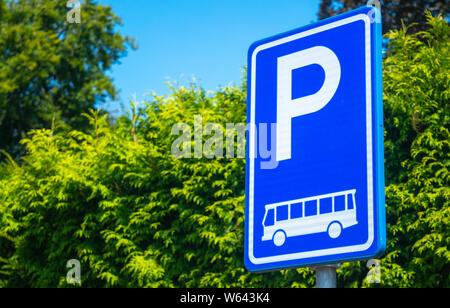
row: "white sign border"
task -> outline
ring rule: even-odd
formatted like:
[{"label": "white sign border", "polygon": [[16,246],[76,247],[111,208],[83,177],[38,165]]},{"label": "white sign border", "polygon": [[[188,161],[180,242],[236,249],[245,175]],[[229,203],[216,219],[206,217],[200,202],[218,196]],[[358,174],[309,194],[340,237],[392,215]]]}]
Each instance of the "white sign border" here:
[{"label": "white sign border", "polygon": [[[374,240],[374,210],[373,187],[372,120],[372,100],[371,39],[371,21],[368,15],[360,14],[351,17],[293,35],[271,42],[259,46],[252,52],[251,83],[251,91],[250,96],[251,106],[249,136],[250,136],[249,153],[250,163],[249,186],[249,209],[248,256],[250,261],[256,265],[295,260],[339,254],[359,252],[369,249]],[[296,253],[266,257],[256,258],[253,253],[254,207],[254,168],[256,156],[255,155],[255,141],[256,137],[255,126],[255,106],[256,72],[256,60],[257,54],[263,50],[319,33],[328,30],[361,20],[365,22],[366,63],[366,119],[367,129],[366,133],[367,139],[367,166],[368,220],[368,239],[366,243],[356,245],[326,249]]]}]

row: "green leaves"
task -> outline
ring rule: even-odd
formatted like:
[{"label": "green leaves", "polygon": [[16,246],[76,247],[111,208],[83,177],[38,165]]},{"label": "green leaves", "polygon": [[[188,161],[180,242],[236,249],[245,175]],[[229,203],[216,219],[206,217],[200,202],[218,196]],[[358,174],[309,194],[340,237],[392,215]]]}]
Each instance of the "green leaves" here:
[{"label": "green leaves", "polygon": [[[450,161],[449,108],[450,56],[448,51],[450,46],[448,22],[441,18],[434,18],[428,13],[429,30],[412,35],[406,35],[407,28],[391,32],[386,36],[391,40],[387,57],[384,64],[386,165],[389,185],[386,189],[386,196],[388,220],[388,249],[385,261],[387,280],[386,284],[392,286],[404,286],[427,287],[435,286],[448,287],[450,281],[448,276],[450,260],[449,255],[450,222],[449,217],[450,178],[449,167]],[[398,277],[403,277],[403,282],[398,281]],[[398,275],[391,274],[398,271]]]},{"label": "green leaves", "polygon": [[[82,286],[115,286],[138,287],[235,285],[239,279],[237,273],[249,275],[243,271],[242,254],[244,166],[242,158],[237,165],[235,161],[199,159],[193,160],[177,160],[170,153],[170,142],[175,138],[169,135],[175,105],[202,102],[189,113],[178,114],[179,120],[191,124],[194,114],[208,106],[206,113],[211,119],[222,118],[218,109],[230,108],[212,96],[208,98],[201,88],[181,89],[174,90],[172,99],[156,98],[143,110],[152,121],[134,116],[132,123],[120,118],[114,128],[106,123],[106,116],[94,111],[85,115],[93,129],[91,133],[38,130],[32,132],[30,138],[22,140],[28,152],[22,165],[14,167],[1,182],[2,228],[6,237],[18,242],[17,248],[10,247],[0,254],[9,263],[16,259],[21,267],[12,271],[9,286],[19,285],[32,286],[64,286],[65,262],[70,259],[80,259],[82,268]],[[241,92],[241,88],[229,88],[219,94],[224,98]],[[245,100],[238,102],[243,106],[240,118],[245,121]],[[130,124],[135,128],[134,133],[130,129]]]},{"label": "green leaves", "polygon": [[[227,87],[210,94],[193,83],[189,88],[172,86],[172,94],[163,97],[153,96],[139,108],[135,104],[131,118],[121,117],[111,124],[105,114],[95,111],[80,115],[90,124],[87,132],[68,130],[57,125],[50,130],[42,129],[33,130],[22,142],[27,152],[17,163],[4,153],[7,158],[0,166],[0,286],[66,287],[66,262],[71,259],[81,260],[81,287],[310,287],[314,285],[314,275],[308,268],[252,275],[243,266],[245,182],[245,161],[241,158],[175,158],[170,151],[177,136],[170,134],[175,123],[186,123],[194,135],[195,117],[202,115],[203,126],[213,122],[225,129],[227,123],[246,123],[246,94],[244,82],[240,87]],[[384,65],[385,127],[386,172],[388,185],[386,189],[388,246],[385,256],[380,260],[381,285],[368,284],[366,262],[344,263],[338,271],[338,284],[347,287],[449,287],[450,258],[449,119],[448,101],[449,67],[449,26],[443,19],[429,17],[430,30],[409,36],[405,29],[389,33],[390,45]],[[201,142],[205,143],[209,136],[203,136]],[[193,136],[188,142],[195,143]]]},{"label": "green leaves", "polygon": [[114,31],[121,19],[114,15],[110,7],[103,6],[91,0],[82,1],[82,24],[71,24],[67,22],[67,0],[40,1],[30,0],[1,0],[0,5],[0,90],[0,148],[6,150],[15,157],[24,150],[19,146],[19,140],[25,138],[28,130],[49,127],[53,120],[76,129],[85,129],[88,125],[86,119],[80,115],[109,98],[114,99],[117,93],[110,78],[105,74],[118,60],[126,54],[127,48],[134,48],[133,40]]}]

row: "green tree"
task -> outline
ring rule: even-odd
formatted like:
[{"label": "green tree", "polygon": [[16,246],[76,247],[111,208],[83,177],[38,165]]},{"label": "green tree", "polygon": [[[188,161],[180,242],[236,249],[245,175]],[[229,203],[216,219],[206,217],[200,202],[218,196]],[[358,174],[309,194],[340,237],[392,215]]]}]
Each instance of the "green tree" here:
[{"label": "green tree", "polygon": [[[447,16],[450,14],[450,5],[449,1],[435,0],[380,0],[382,7],[383,33],[387,33],[391,30],[401,30],[404,23],[408,25],[415,23],[416,25],[409,28],[410,32],[417,32],[425,29],[427,22],[425,11],[428,10],[432,12],[436,16],[440,14]],[[369,0],[322,0],[321,2],[319,14],[318,15],[320,20],[358,8],[367,4]]]},{"label": "green tree", "polygon": [[0,149],[6,150],[14,156],[20,153],[19,140],[25,137],[27,132],[31,129],[50,127],[53,120],[63,123],[79,130],[87,126],[87,120],[79,115],[107,99],[114,99],[117,93],[107,72],[126,52],[127,46],[133,47],[131,40],[116,31],[121,19],[114,15],[110,7],[102,6],[91,0],[83,1],[81,9],[81,23],[67,23],[67,14],[71,8],[66,8],[67,0],[42,1],[38,0],[0,0]]},{"label": "green tree", "polygon": [[[381,260],[381,285],[372,286],[399,287],[450,287],[450,175],[449,171],[450,159],[450,147],[449,122],[450,66],[449,41],[450,27],[442,17],[434,18],[428,13],[427,18],[428,30],[409,35],[406,27],[388,33],[389,45],[389,55],[384,61],[384,106],[387,228],[387,252]],[[345,264],[341,270],[342,285],[369,286],[364,278],[368,270],[360,262]]]}]

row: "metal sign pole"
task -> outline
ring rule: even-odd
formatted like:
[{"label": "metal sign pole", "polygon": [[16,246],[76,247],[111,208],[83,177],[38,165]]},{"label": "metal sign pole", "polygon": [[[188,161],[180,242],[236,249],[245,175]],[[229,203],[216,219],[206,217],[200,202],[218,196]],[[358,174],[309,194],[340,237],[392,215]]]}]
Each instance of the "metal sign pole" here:
[{"label": "metal sign pole", "polygon": [[339,264],[332,264],[328,265],[323,265],[312,268],[310,268],[316,272],[316,288],[336,288],[336,271],[338,267],[339,269]]}]

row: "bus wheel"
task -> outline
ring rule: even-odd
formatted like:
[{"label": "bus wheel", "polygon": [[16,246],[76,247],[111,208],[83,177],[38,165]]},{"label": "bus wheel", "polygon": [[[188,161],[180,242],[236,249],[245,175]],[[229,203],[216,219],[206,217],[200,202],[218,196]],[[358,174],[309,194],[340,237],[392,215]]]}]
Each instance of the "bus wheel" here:
[{"label": "bus wheel", "polygon": [[332,222],[328,227],[328,234],[330,237],[330,238],[334,239],[338,238],[341,234],[342,230],[342,227],[340,223],[338,222]]},{"label": "bus wheel", "polygon": [[273,237],[273,243],[276,244],[274,245],[279,247],[282,246],[284,244],[286,239],[286,235],[284,231],[280,230],[277,230],[279,231],[276,231]]}]

